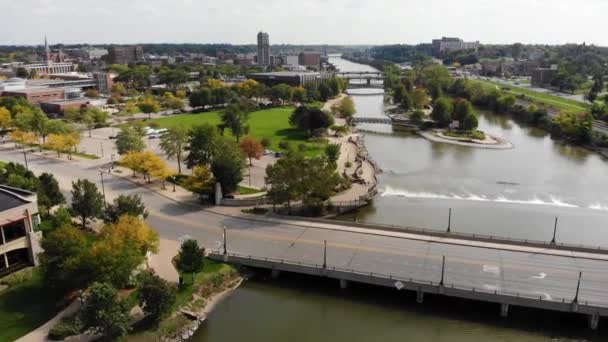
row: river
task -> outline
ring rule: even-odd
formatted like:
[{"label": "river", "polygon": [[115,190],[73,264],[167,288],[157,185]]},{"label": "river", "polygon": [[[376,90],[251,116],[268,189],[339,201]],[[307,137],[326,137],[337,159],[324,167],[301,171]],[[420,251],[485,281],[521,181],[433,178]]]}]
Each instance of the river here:
[{"label": "river", "polygon": [[[521,125],[509,118],[478,110],[481,130],[514,143],[515,148],[510,150],[488,150],[435,143],[420,137],[379,125],[361,125],[370,155],[384,171],[379,176],[380,195],[371,206],[356,214],[359,221],[442,230],[447,227],[449,208],[453,213],[451,227],[454,231],[526,239],[548,240],[552,237],[555,218],[559,216],[557,242],[608,246],[608,192],[607,161],[589,151],[554,141],[543,131]],[[284,341],[297,342],[320,341],[548,341],[606,340],[607,336],[596,336],[586,329],[585,320],[581,317],[514,308],[508,320],[501,320],[495,305],[443,298],[425,299],[424,306],[416,305],[413,297],[392,290],[354,286],[347,291],[339,291],[336,283],[325,279],[312,279],[295,275],[282,275],[278,283],[262,277],[248,282],[217,308],[196,335],[193,341]],[[383,96],[354,96],[358,116],[384,116]],[[332,57],[330,61],[342,71],[373,71],[371,67]]]}]

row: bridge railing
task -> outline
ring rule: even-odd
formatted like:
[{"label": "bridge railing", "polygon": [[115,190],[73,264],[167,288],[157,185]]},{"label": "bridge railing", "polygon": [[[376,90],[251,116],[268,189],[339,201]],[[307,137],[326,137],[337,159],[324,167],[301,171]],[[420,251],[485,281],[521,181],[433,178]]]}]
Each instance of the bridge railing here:
[{"label": "bridge railing", "polygon": [[[543,294],[532,294],[528,293],[475,287],[462,285],[449,282],[449,278],[445,277],[442,285],[440,281],[423,280],[410,277],[397,276],[378,272],[369,272],[353,269],[355,268],[344,268],[326,265],[325,267],[321,264],[265,257],[258,257],[246,254],[232,253],[228,253],[224,255],[221,251],[212,251],[209,256],[215,260],[227,260],[229,263],[231,258],[236,259],[234,262],[238,263],[238,259],[265,262],[272,264],[307,268],[319,271],[319,276],[324,272],[330,271],[373,278],[379,280],[383,280],[395,284],[399,282],[417,287],[423,287],[440,288],[451,290],[457,290],[499,297],[503,297],[503,301],[524,299],[533,301],[565,305],[571,305],[574,300],[574,293],[572,298],[567,298],[555,296],[550,296],[550,298],[544,298]],[[602,303],[590,301],[578,301],[578,305],[587,307],[587,311],[601,311],[608,315],[608,303]]]}]

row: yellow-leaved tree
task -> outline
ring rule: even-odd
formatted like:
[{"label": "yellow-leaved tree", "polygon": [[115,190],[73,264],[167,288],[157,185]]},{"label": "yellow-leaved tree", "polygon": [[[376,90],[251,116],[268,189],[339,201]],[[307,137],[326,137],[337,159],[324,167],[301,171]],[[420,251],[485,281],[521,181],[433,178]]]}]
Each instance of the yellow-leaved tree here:
[{"label": "yellow-leaved tree", "polygon": [[10,127],[12,123],[12,119],[10,111],[6,108],[4,107],[0,107],[0,128],[5,129]]},{"label": "yellow-leaved tree", "polygon": [[37,141],[37,137],[34,132],[29,132],[17,129],[9,133],[8,135],[11,140],[14,141],[17,146],[25,148],[26,145],[31,145],[36,143]]}]

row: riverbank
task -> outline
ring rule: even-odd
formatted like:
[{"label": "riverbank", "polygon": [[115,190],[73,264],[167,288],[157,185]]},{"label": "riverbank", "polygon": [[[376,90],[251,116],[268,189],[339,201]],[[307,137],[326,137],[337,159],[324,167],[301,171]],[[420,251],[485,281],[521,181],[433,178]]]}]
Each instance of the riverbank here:
[{"label": "riverbank", "polygon": [[468,138],[451,137],[444,134],[442,130],[421,131],[416,132],[421,136],[433,142],[451,144],[461,146],[478,148],[502,150],[513,148],[513,144],[501,138],[490,135],[485,133],[485,140],[479,140]]}]

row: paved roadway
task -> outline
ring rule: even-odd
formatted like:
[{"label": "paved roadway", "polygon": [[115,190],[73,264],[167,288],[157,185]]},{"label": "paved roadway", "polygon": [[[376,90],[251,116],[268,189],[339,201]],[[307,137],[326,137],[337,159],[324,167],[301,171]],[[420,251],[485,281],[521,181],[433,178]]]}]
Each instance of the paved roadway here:
[{"label": "paved roadway", "polygon": [[[124,179],[105,174],[105,187],[108,198],[120,194],[140,194],[151,212],[147,222],[158,231],[162,238],[177,240],[186,236],[196,238],[210,250],[221,250],[223,226],[227,228],[228,252],[314,264],[323,264],[323,241],[328,240],[327,256],[328,266],[429,282],[440,280],[442,255],[446,257],[445,284],[451,286],[474,288],[478,291],[500,292],[550,300],[570,302],[574,297],[579,272],[583,272],[579,301],[608,308],[608,261],[596,260],[579,257],[551,255],[557,253],[537,248],[528,252],[465,246],[444,241],[406,238],[395,236],[387,236],[363,233],[359,231],[346,231],[338,226],[308,223],[303,221],[269,220],[258,218],[236,217],[177,203],[146,189],[138,187]],[[29,167],[36,172],[50,172],[55,174],[63,189],[68,189],[71,181],[80,178],[86,178],[100,185],[99,169],[101,161],[85,161],[73,162],[59,161],[28,155]],[[23,155],[14,149],[0,148],[0,160],[23,162]]]}]

